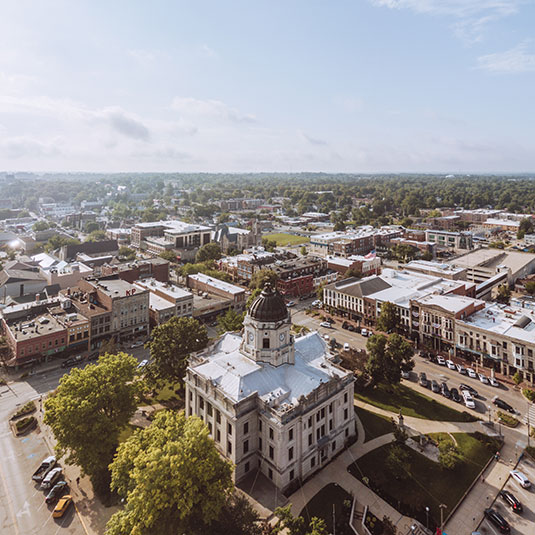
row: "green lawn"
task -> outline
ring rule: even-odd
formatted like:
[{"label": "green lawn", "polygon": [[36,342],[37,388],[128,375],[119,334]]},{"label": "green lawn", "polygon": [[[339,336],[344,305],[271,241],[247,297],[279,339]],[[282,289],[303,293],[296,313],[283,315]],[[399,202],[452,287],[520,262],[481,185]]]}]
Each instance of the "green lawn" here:
[{"label": "green lawn", "polygon": [[390,419],[386,417],[366,410],[359,407],[355,407],[355,412],[364,427],[365,433],[365,440],[368,441],[374,438],[393,432],[393,427]]},{"label": "green lawn", "polygon": [[370,488],[403,514],[417,518],[425,525],[426,521],[425,506],[429,507],[430,528],[440,520],[439,503],[447,504],[446,514],[451,511],[497,449],[499,445],[491,439],[485,438],[479,441],[480,435],[454,434],[462,459],[458,465],[451,471],[442,468],[439,463],[434,462],[407,446],[403,446],[409,457],[406,465],[407,477],[403,479],[396,479],[385,462],[390,450],[393,445],[389,444],[372,451],[351,465],[348,469],[353,476],[361,480],[364,476],[368,478]]},{"label": "green lawn", "polygon": [[263,238],[276,241],[277,246],[286,246],[291,245],[302,244],[310,242],[310,237],[291,235],[293,234],[281,233],[264,234]]},{"label": "green lawn", "polygon": [[[344,489],[337,484],[331,483],[322,488],[305,506],[299,515],[304,517],[305,521],[309,522],[312,517],[316,517],[324,519],[326,523],[328,533],[333,533],[333,505],[336,521],[336,533],[339,535],[354,535],[348,524],[352,500],[352,496]],[[345,500],[350,502],[344,505]]]},{"label": "green lawn", "polygon": [[[141,400],[140,405],[153,405],[157,403],[175,402],[182,406],[184,405],[184,395],[185,389],[179,389],[179,384],[170,383],[166,383],[159,389],[154,397],[150,396],[146,396]],[[175,391],[178,390],[178,393]]]},{"label": "green lawn", "polygon": [[426,419],[442,421],[456,421],[460,422],[473,421],[477,421],[476,417],[466,412],[461,412],[444,405],[433,399],[403,385],[398,385],[389,389],[382,384],[373,389],[369,388],[355,394],[358,399],[382,409],[398,413],[401,408],[403,416],[408,416]]}]

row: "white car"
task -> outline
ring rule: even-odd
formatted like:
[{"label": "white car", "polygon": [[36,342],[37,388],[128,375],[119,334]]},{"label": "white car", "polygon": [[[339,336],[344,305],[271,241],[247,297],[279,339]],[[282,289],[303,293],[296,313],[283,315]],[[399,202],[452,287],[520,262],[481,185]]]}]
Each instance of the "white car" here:
[{"label": "white car", "polygon": [[365,337],[369,336],[368,335],[368,333],[367,329],[363,328],[361,331],[361,335]]},{"label": "white car", "polygon": [[141,369],[148,365],[149,361],[147,359],[143,359],[138,365],[137,368],[140,369]]},{"label": "white car", "polygon": [[323,335],[324,341],[325,339],[328,343],[330,340],[330,336],[328,334],[324,334],[326,335]]},{"label": "white car", "polygon": [[498,387],[499,389],[500,385],[499,382],[494,378],[492,376],[489,380],[490,385],[494,387]]},{"label": "white car", "polygon": [[322,303],[321,300],[315,300],[310,304],[314,307],[319,307],[317,308],[321,307]]},{"label": "white car", "polygon": [[441,356],[437,356],[437,363],[442,366],[445,366],[446,364],[446,363],[445,359]]},{"label": "white car", "polygon": [[141,341],[137,341],[133,343],[132,343],[130,347],[131,349],[143,346],[145,344]]},{"label": "white car", "polygon": [[345,342],[347,343],[344,343],[343,348],[344,351],[349,351],[350,349],[349,343]]},{"label": "white car", "polygon": [[404,379],[409,379],[410,377],[410,372],[408,371],[403,371],[402,369],[401,373],[401,377]]},{"label": "white car", "polygon": [[467,374],[467,370],[466,369],[463,365],[459,364],[456,365],[457,370],[460,374],[465,375]]},{"label": "white car", "polygon": [[461,394],[463,398],[465,406],[470,409],[475,409],[475,403],[469,391],[467,390],[461,390]]},{"label": "white car", "polygon": [[320,326],[326,328],[331,328],[331,323],[325,321],[320,323]]},{"label": "white car", "polygon": [[456,369],[456,367],[453,361],[451,360],[447,360],[446,363],[447,367],[450,369],[455,371]]},{"label": "white car", "polygon": [[480,382],[482,382],[484,384],[489,384],[489,383],[488,379],[486,375],[482,373],[480,373],[478,377],[479,377]]},{"label": "white car", "polygon": [[472,378],[476,378],[477,380],[477,376],[476,372],[472,369],[471,368],[467,368],[467,372],[468,376]]},{"label": "white car", "polygon": [[531,487],[531,483],[525,474],[518,470],[511,470],[510,473],[511,477],[519,483],[522,487],[527,489]]}]

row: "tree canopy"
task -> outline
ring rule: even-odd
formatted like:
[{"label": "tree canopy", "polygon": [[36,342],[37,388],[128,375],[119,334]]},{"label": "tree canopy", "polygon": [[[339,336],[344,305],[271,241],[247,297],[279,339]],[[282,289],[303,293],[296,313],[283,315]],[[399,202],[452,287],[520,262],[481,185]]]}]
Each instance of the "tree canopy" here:
[{"label": "tree canopy", "polygon": [[97,492],[104,495],[109,491],[109,476],[108,465],[112,460],[119,441],[119,434],[135,412],[139,385],[134,379],[137,362],[134,357],[125,353],[102,355],[96,364],[91,364],[82,369],[74,368],[60,379],[59,388],[45,401],[45,423],[51,427],[57,442],[56,449],[58,456],[67,455],[66,462],[79,466],[85,474],[89,475]]},{"label": "tree canopy", "polygon": [[217,320],[217,331],[219,334],[223,334],[227,332],[239,331],[243,328],[244,313],[237,313],[234,309],[230,308],[225,314],[219,316]]},{"label": "tree canopy", "polygon": [[219,516],[233,487],[231,465],[219,455],[204,423],[197,417],[186,418],[183,412],[163,411],[157,414],[151,426],[135,433],[119,446],[117,453],[110,467],[112,476],[111,486],[126,502],[125,508],[114,514],[107,525],[107,535],[173,535],[185,533],[197,534],[210,533],[210,526]]},{"label": "tree canopy", "polygon": [[414,351],[409,342],[399,335],[394,333],[387,338],[385,335],[374,335],[369,338],[366,346],[369,354],[366,370],[370,376],[373,384],[381,384],[392,385],[399,384],[401,377],[401,371],[410,371],[414,366],[414,362],[412,358]]},{"label": "tree canopy", "polygon": [[253,290],[258,288],[263,289],[266,283],[270,283],[274,288],[279,277],[278,276],[275,271],[267,268],[263,268],[255,272],[252,277],[249,286]]},{"label": "tree canopy", "polygon": [[199,248],[196,254],[195,260],[197,263],[204,262],[208,260],[217,260],[221,258],[221,249],[218,243],[208,243]]},{"label": "tree canopy", "polygon": [[387,332],[393,331],[397,327],[398,323],[398,317],[395,305],[388,301],[381,304],[381,311],[379,316],[377,319],[377,327],[380,331]]},{"label": "tree canopy", "polygon": [[274,513],[278,520],[272,529],[271,533],[274,535],[284,534],[291,535],[326,535],[328,534],[325,522],[324,520],[317,517],[312,517],[308,525],[302,516],[294,517],[291,512],[291,503],[289,505],[275,509]]},{"label": "tree canopy", "polygon": [[147,345],[150,351],[151,360],[146,369],[146,377],[157,385],[166,381],[182,382],[187,366],[187,360],[190,354],[205,348],[208,342],[206,327],[200,324],[196,319],[185,317],[173,317],[167,322],[154,328],[150,340]]}]

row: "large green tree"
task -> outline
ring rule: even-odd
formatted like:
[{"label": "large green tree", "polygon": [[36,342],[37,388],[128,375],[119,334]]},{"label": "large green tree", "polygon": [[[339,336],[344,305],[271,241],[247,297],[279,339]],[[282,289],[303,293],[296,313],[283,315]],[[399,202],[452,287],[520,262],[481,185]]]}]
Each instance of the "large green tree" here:
[{"label": "large green tree", "polygon": [[369,356],[366,365],[366,370],[370,376],[373,384],[381,384],[392,385],[399,384],[401,377],[401,371],[410,371],[414,366],[414,362],[412,358],[414,352],[413,348],[407,340],[397,334],[391,334],[388,338],[383,335],[374,335],[369,338],[366,346]]},{"label": "large green tree", "polygon": [[108,468],[119,442],[119,434],[129,421],[136,409],[137,396],[140,390],[135,378],[137,362],[134,357],[125,353],[102,355],[97,364],[91,364],[82,369],[75,368],[61,378],[58,389],[46,400],[44,422],[51,427],[57,442],[56,451],[59,456],[65,455],[68,463],[78,465],[85,474],[89,475],[97,493],[104,496],[109,492],[110,475]]},{"label": "large green tree", "polygon": [[217,320],[217,331],[219,334],[223,334],[227,332],[239,331],[243,328],[244,313],[238,313],[233,309],[229,309],[224,315],[220,315]]},{"label": "large green tree", "polygon": [[208,260],[217,260],[221,258],[221,249],[218,243],[208,243],[199,248],[196,254],[195,260],[197,263],[204,262]]},{"label": "large green tree", "polygon": [[387,332],[393,331],[397,327],[398,321],[398,317],[395,305],[388,301],[381,304],[381,311],[379,316],[377,320],[377,327],[380,331]]},{"label": "large green tree", "polygon": [[178,383],[182,382],[187,366],[187,360],[190,354],[205,348],[208,342],[206,327],[200,324],[196,319],[184,317],[173,317],[167,322],[154,328],[150,341],[146,344],[150,351],[151,361],[146,370],[146,376],[152,383],[159,384],[168,381]]},{"label": "large green tree", "polygon": [[117,453],[111,465],[112,487],[126,502],[125,508],[114,514],[107,525],[107,535],[147,535],[151,534],[166,535],[210,533],[210,527],[218,518],[227,502],[233,486],[231,465],[219,455],[204,423],[197,417],[186,418],[183,412],[162,411],[157,416],[150,427],[136,432],[118,447]]},{"label": "large green tree", "polygon": [[249,286],[252,289],[260,288],[260,289],[264,288],[265,284],[268,283],[272,284],[273,287],[275,287],[278,277],[277,273],[271,269],[264,268],[255,272],[252,277]]}]

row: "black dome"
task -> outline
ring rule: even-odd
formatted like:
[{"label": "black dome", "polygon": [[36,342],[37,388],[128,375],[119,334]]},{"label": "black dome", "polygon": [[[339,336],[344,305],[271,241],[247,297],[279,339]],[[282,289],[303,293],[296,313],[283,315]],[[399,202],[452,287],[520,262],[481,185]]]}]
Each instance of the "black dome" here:
[{"label": "black dome", "polygon": [[259,321],[272,322],[282,321],[288,317],[288,311],[283,298],[270,284],[266,284],[260,295],[255,300],[251,306],[249,312],[251,318]]}]

